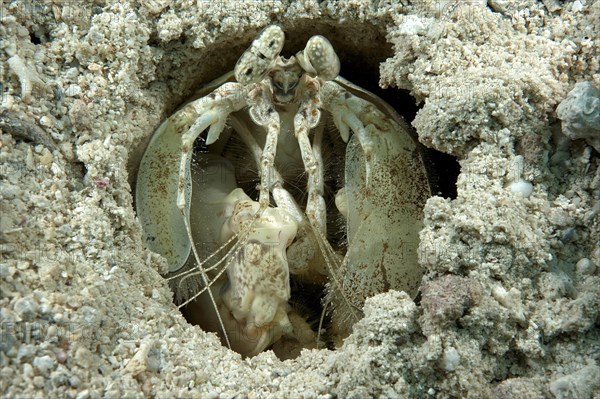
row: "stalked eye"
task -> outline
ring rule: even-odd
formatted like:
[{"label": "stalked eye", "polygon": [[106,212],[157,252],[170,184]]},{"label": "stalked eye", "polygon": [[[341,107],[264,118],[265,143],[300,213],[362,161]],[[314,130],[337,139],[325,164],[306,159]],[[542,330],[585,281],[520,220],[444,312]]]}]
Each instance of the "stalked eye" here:
[{"label": "stalked eye", "polygon": [[281,28],[275,25],[270,25],[263,30],[252,43],[248,49],[244,52],[238,61],[234,69],[234,74],[237,81],[244,84],[259,83],[274,65],[283,47],[285,36]]}]

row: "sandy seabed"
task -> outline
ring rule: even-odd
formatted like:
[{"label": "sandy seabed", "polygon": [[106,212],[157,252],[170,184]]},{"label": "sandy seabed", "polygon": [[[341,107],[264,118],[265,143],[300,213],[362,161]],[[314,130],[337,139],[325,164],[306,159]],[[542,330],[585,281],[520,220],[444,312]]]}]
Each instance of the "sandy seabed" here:
[{"label": "sandy seabed", "polygon": [[[572,141],[563,135],[555,108],[577,82],[587,81],[600,88],[600,2],[591,0],[361,1],[177,1],[118,2],[102,1],[2,1],[0,30],[2,98],[0,111],[1,285],[0,396],[8,398],[266,397],[507,398],[600,398],[600,218],[600,156],[583,140]],[[344,61],[359,65],[365,77],[390,90],[407,90],[420,108],[412,122],[423,144],[456,157],[461,167],[455,200],[433,195],[426,204],[419,253],[425,273],[418,304],[404,293],[391,291],[366,300],[363,318],[338,350],[305,350],[294,360],[280,361],[270,350],[248,360],[222,346],[216,336],[186,322],[173,304],[172,293],[160,273],[166,271],[165,259],[145,249],[133,206],[128,163],[131,154],[194,89],[228,71],[258,32],[270,23],[280,24],[287,34],[285,53],[297,52],[314,33],[328,37]],[[527,198],[511,192],[511,184],[522,179],[534,188]]]}]

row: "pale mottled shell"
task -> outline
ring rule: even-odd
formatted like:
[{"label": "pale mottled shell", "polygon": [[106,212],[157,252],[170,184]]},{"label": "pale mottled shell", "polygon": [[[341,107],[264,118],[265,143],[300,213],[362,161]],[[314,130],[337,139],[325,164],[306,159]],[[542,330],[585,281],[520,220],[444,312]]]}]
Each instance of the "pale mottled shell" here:
[{"label": "pale mottled shell", "polygon": [[[180,211],[176,206],[177,198],[177,190],[181,151],[181,138],[167,119],[157,130],[150,141],[142,158],[137,176],[136,189],[136,208],[139,219],[142,225],[145,241],[149,249],[162,255],[166,258],[171,272],[179,269],[185,264],[191,250],[191,243],[187,236],[183,218]],[[189,187],[186,191],[186,214],[189,215],[191,191]],[[188,169],[188,177],[186,181],[190,182]]]},{"label": "pale mottled shell", "polygon": [[[356,135],[352,136],[347,146],[345,170],[345,193],[348,210],[347,229],[349,242],[346,263],[341,273],[343,290],[332,289],[330,293],[335,305],[343,303],[337,296],[344,294],[355,306],[362,306],[366,298],[390,289],[406,291],[412,298],[416,295],[423,272],[418,262],[419,233],[423,225],[423,207],[430,194],[429,181],[416,139],[410,134],[411,130],[397,113],[388,105],[376,96],[339,77],[335,80],[349,91],[375,105],[369,112],[363,114],[363,122],[373,140],[373,150],[370,162],[371,178],[370,186],[366,188],[366,160]],[[348,330],[353,321],[341,305],[342,312],[334,315],[334,323],[340,331]]]}]

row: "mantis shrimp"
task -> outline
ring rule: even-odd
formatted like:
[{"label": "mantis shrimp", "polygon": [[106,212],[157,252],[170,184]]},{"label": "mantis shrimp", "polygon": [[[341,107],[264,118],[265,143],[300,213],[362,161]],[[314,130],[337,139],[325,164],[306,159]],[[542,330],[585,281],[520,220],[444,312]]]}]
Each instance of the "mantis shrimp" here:
[{"label": "mantis shrimp", "polygon": [[[417,261],[418,235],[422,225],[422,208],[431,191],[418,143],[400,116],[386,102],[339,77],[340,62],[330,42],[324,36],[311,36],[303,50],[288,58],[281,57],[285,36],[280,26],[269,25],[257,36],[231,72],[201,90],[198,98],[186,104],[166,120],[153,135],[140,162],[136,185],[136,207],[148,248],[166,257],[177,299],[203,328],[215,330],[229,347],[250,357],[273,345],[288,341],[304,347],[317,344],[319,336],[290,302],[292,278],[326,287],[325,307],[330,304],[333,334],[339,338],[349,334],[352,323],[359,319],[365,298],[390,289],[404,290],[415,296],[422,273]],[[335,179],[343,181],[331,195],[330,159],[339,172]],[[258,184],[241,187],[241,176],[252,170]]]}]

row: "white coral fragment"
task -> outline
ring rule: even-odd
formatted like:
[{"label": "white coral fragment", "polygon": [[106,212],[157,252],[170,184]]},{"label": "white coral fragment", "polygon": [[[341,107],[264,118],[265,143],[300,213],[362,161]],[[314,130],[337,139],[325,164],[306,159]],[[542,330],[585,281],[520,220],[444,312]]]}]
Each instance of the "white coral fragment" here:
[{"label": "white coral fragment", "polygon": [[433,24],[433,20],[429,18],[413,15],[407,15],[402,17],[402,22],[398,28],[399,33],[405,35],[424,35],[431,29]]},{"label": "white coral fragment", "polygon": [[127,364],[125,367],[125,371],[135,376],[136,376],[147,370],[148,366],[149,354],[150,350],[155,346],[155,340],[148,338],[142,342],[139,349]]},{"label": "white coral fragment", "polygon": [[587,143],[600,152],[600,90],[588,82],[580,82],[569,92],[567,96],[559,105],[556,110],[558,118],[562,120],[562,132],[573,140],[578,139],[585,139]]},{"label": "white coral fragment", "polygon": [[588,364],[588,365],[571,374],[558,378],[551,382],[549,387],[550,391],[556,399],[592,398],[593,392],[600,387],[600,367],[594,364]]},{"label": "white coral fragment", "polygon": [[504,307],[510,310],[513,317],[517,320],[521,322],[525,321],[525,314],[523,306],[521,299],[521,292],[514,287],[507,291],[502,287],[498,285],[492,289],[492,296]]},{"label": "white coral fragment", "polygon": [[533,187],[531,183],[521,179],[518,180],[513,182],[508,186],[513,193],[521,195],[524,198],[528,198],[531,194],[533,190]]},{"label": "white coral fragment", "polygon": [[42,91],[46,89],[46,83],[39,77],[35,71],[28,67],[18,55],[15,55],[6,60],[10,68],[18,77],[21,87],[21,98],[26,103],[30,103],[34,87],[40,88]]},{"label": "white coral fragment", "polygon": [[454,371],[457,367],[460,361],[461,356],[454,347],[450,347],[445,350],[442,358],[440,364],[443,369],[449,372]]},{"label": "white coral fragment", "polygon": [[581,258],[576,264],[576,272],[582,275],[593,275],[596,269],[596,265],[589,259],[587,258]]}]

